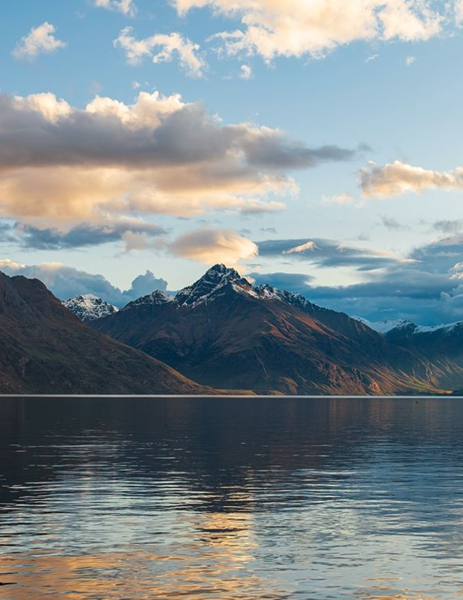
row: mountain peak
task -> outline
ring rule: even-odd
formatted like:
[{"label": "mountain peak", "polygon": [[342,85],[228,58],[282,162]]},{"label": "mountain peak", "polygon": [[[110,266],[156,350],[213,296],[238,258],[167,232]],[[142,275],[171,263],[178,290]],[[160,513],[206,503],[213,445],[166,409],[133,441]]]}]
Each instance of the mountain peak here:
[{"label": "mountain peak", "polygon": [[87,323],[113,314],[119,310],[116,307],[96,296],[92,294],[84,294],[70,299],[63,302],[64,307],[66,308],[81,320]]},{"label": "mountain peak", "polygon": [[134,307],[145,306],[158,306],[166,304],[173,302],[173,298],[167,294],[163,291],[159,290],[156,290],[151,293],[135,300],[127,304],[122,310],[123,311],[129,310]]},{"label": "mountain peak", "polygon": [[249,281],[242,277],[235,269],[226,267],[224,264],[217,264],[206,271],[204,275],[192,285],[181,290],[176,296],[176,300],[179,306],[190,306],[205,302],[227,285],[232,285],[235,291],[252,292],[252,286]]}]

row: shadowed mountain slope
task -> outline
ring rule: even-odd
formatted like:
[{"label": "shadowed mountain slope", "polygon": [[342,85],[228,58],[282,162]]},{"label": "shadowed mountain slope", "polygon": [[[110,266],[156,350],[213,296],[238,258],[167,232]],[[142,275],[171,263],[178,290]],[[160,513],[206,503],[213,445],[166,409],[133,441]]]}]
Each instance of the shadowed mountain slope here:
[{"label": "shadowed mountain slope", "polygon": [[166,365],[142,353],[97,332],[81,322],[62,305],[40,281],[18,277],[11,278],[0,272],[0,393],[79,394],[125,393],[129,394],[144,393],[204,393],[208,390],[187,379]]}]

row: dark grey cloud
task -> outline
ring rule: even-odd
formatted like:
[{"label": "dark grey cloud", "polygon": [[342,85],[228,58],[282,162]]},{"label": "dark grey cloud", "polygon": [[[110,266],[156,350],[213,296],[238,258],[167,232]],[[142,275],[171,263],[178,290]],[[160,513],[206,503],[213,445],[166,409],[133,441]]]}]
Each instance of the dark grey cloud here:
[{"label": "dark grey cloud", "polygon": [[395,219],[384,215],[384,216],[381,217],[382,225],[386,228],[391,231],[405,231],[410,229],[410,227],[405,225],[401,223],[397,220]]},{"label": "dark grey cloud", "polygon": [[16,241],[23,247],[44,250],[53,250],[79,248],[95,246],[120,241],[126,233],[144,233],[150,236],[158,236],[167,232],[156,224],[144,222],[126,221],[122,220],[106,225],[81,224],[66,232],[62,232],[56,229],[41,229],[28,225],[21,225],[16,227]]},{"label": "dark grey cloud", "polygon": [[459,219],[457,220],[443,220],[437,221],[433,223],[433,228],[438,231],[444,234],[455,234],[461,232],[463,229],[463,219]]}]

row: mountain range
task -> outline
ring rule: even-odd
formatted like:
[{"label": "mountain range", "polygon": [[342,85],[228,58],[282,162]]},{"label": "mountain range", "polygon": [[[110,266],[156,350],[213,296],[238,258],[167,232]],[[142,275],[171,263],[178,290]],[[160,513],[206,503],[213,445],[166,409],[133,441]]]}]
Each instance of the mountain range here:
[{"label": "mountain range", "polygon": [[407,321],[373,323],[317,306],[302,296],[266,285],[255,286],[236,271],[223,265],[215,265],[193,284],[173,295],[155,291],[132,302],[120,310],[93,295],[83,295],[61,303],[37,280],[0,275],[0,393],[40,393],[213,394],[222,389],[244,393],[280,394],[373,395],[449,393],[463,388],[463,323],[439,327],[421,327]]},{"label": "mountain range", "polygon": [[396,344],[364,323],[343,314],[316,306],[302,296],[265,285],[255,287],[237,272],[222,265],[215,265],[196,282],[172,297],[158,291],[130,303],[119,312],[90,322],[95,329],[163,361],[199,383],[217,388],[248,389],[262,393],[307,394],[360,394],[433,393],[463,380],[463,371],[456,365],[434,363],[424,354],[411,347]]}]

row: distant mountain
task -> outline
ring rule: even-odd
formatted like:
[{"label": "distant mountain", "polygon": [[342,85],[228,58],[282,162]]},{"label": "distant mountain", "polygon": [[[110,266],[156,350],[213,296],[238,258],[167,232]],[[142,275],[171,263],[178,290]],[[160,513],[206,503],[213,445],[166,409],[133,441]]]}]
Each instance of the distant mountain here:
[{"label": "distant mountain", "polygon": [[101,334],[81,322],[62,305],[40,281],[20,277],[9,277],[0,272],[0,393],[72,394],[76,393],[99,394],[105,393],[120,394],[188,393],[199,394],[210,391],[187,379],[163,363]]},{"label": "distant mountain", "polygon": [[434,392],[438,386],[439,370],[434,370],[429,361],[410,350],[396,346],[364,324],[343,314],[318,307],[300,295],[276,289],[266,285],[255,287],[233,269],[217,264],[194,284],[182,290],[173,299],[158,291],[129,304],[118,313],[92,322],[93,327],[172,366],[194,380],[213,387],[233,389],[242,388],[262,392],[276,392],[292,394],[380,394]]},{"label": "distant mountain", "polygon": [[376,322],[372,323],[364,320],[370,327],[382,333],[387,341],[412,352],[424,360],[432,363],[435,371],[439,373],[438,378],[441,386],[451,389],[462,388],[463,378],[463,322],[459,322],[434,326],[421,326],[405,320]]},{"label": "distant mountain", "polygon": [[69,310],[82,321],[87,323],[94,320],[116,313],[119,309],[94,295],[90,294],[84,294],[63,302],[63,306]]}]

